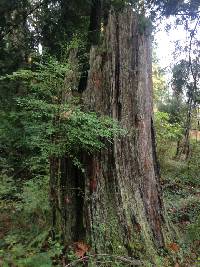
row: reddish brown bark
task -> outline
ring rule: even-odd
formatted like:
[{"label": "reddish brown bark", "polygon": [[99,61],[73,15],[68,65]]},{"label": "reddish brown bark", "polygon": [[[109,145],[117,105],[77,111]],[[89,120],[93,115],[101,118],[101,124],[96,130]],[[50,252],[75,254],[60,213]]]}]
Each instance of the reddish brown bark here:
[{"label": "reddish brown bark", "polygon": [[127,130],[128,134],[122,137],[115,137],[112,145],[108,143],[106,149],[92,156],[83,155],[86,172],[83,177],[66,159],[63,163],[60,184],[60,190],[59,203],[61,211],[62,232],[66,243],[77,241],[83,238],[91,245],[91,250],[97,253],[108,253],[126,255],[155,261],[154,257],[159,249],[164,247],[168,228],[165,219],[159,177],[159,170],[156,156],[155,139],[153,124],[152,90],[151,55],[151,36],[148,27],[141,33],[140,21],[138,17],[130,8],[119,14],[111,11],[105,31],[104,41],[101,46],[92,47],[90,54],[90,69],[88,76],[87,88],[83,94],[83,102],[88,109],[103,115],[107,115],[119,121],[120,125]]},{"label": "reddish brown bark", "polygon": [[[89,215],[89,219],[86,228],[93,244],[97,252],[105,250],[105,244],[98,246],[100,234],[96,228],[109,224],[114,217],[114,223],[120,237],[118,239],[126,248],[129,254],[134,254],[133,242],[136,234],[140,241],[144,240],[144,249],[148,250],[147,246],[157,247],[164,247],[164,231],[165,225],[161,192],[159,180],[159,173],[155,149],[155,139],[153,126],[152,91],[151,52],[151,37],[147,28],[142,34],[139,30],[139,19],[131,10],[127,10],[120,14],[111,14],[107,25],[104,43],[101,48],[93,47],[91,51],[89,76],[87,89],[84,94],[84,98],[89,108],[101,114],[110,116],[119,121],[122,127],[128,130],[128,135],[120,138],[116,137],[112,146],[108,145],[108,149],[93,157],[88,165],[88,177],[86,174],[86,200],[85,207]],[[104,240],[112,239],[112,229],[105,229]],[[92,193],[89,189],[95,180],[95,189]]]}]

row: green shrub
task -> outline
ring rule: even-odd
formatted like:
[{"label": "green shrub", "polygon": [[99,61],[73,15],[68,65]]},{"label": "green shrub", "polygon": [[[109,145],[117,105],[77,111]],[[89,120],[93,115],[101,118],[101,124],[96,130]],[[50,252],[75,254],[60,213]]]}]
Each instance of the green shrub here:
[{"label": "green shrub", "polygon": [[108,117],[100,116],[93,112],[84,111],[84,107],[80,103],[80,99],[72,97],[72,91],[76,90],[71,83],[67,79],[73,75],[73,66],[68,63],[60,63],[51,57],[46,63],[36,65],[36,70],[22,70],[2,78],[7,79],[21,81],[24,89],[23,96],[17,96],[15,100],[18,108],[17,115],[23,126],[24,132],[23,142],[22,146],[28,148],[32,157],[40,156],[40,160],[44,161],[52,156],[57,157],[67,156],[73,160],[74,164],[80,165],[78,157],[81,151],[92,153],[106,147],[105,142],[112,142],[114,135],[120,135],[125,133],[114,120]]},{"label": "green shrub", "polygon": [[157,149],[158,155],[160,159],[161,160],[165,160],[165,158],[170,156],[174,153],[173,148],[174,150],[174,143],[176,143],[182,134],[182,130],[181,126],[177,123],[170,123],[170,117],[168,113],[158,111],[158,112],[155,113],[155,121],[156,133]]}]

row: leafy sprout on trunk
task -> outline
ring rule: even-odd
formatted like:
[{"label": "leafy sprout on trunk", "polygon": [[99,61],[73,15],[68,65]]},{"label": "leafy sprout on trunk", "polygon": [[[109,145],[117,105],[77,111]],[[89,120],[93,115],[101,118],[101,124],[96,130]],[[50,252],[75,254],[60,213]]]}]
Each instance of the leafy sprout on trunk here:
[{"label": "leafy sprout on trunk", "polygon": [[125,134],[125,130],[121,129],[117,122],[110,118],[105,116],[100,116],[93,112],[86,112],[81,104],[80,98],[74,96],[69,84],[65,79],[73,74],[72,66],[68,63],[61,63],[50,57],[47,62],[36,64],[35,70],[19,70],[19,71],[1,78],[2,79],[16,80],[21,82],[25,91],[22,96],[18,95],[15,98],[18,110],[18,115],[24,127],[24,141],[26,145],[40,153],[43,156],[59,158],[65,156],[71,158],[76,165],[81,166],[78,157],[82,151],[90,154],[98,151],[103,148],[106,148],[106,143],[112,142],[114,136]]}]

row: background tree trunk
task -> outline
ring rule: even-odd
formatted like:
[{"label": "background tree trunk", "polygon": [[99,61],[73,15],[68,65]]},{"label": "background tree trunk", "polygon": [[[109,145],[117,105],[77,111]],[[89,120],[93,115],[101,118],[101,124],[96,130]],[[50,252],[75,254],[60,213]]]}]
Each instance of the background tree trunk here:
[{"label": "background tree trunk", "polygon": [[156,157],[152,110],[152,83],[151,60],[151,38],[148,27],[141,34],[141,26],[138,18],[130,8],[119,14],[111,12],[106,29],[104,44],[100,47],[93,47],[90,54],[90,68],[87,89],[84,93],[84,100],[89,109],[104,115],[108,115],[119,121],[122,127],[128,130],[128,135],[124,137],[115,139],[112,145],[108,144],[106,151],[102,151],[97,155],[86,160],[87,171],[86,175],[85,202],[86,234],[93,248],[97,253],[108,252],[125,253],[131,256],[140,257],[146,253],[151,256],[155,254],[155,249],[164,247],[167,231],[159,179],[159,171]]},{"label": "background tree trunk", "polygon": [[190,133],[191,129],[193,105],[194,105],[192,98],[191,97],[188,99],[187,106],[187,110],[185,126],[184,136],[183,137],[181,141],[181,136],[177,144],[176,158],[179,159],[187,160],[189,158],[191,150],[190,145]]}]

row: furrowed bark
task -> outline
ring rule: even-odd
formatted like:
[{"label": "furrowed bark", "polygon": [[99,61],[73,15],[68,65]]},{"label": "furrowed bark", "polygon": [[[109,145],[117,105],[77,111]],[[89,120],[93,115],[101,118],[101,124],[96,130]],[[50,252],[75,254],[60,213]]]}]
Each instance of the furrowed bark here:
[{"label": "furrowed bark", "polygon": [[90,68],[87,88],[84,94],[84,99],[89,109],[118,120],[121,126],[128,130],[128,135],[120,138],[116,137],[112,145],[108,145],[107,150],[89,159],[87,163],[88,169],[86,176],[86,187],[85,192],[86,196],[85,209],[87,213],[86,231],[93,248],[98,253],[109,251],[121,251],[125,250],[128,255],[140,257],[145,253],[153,255],[158,248],[164,248],[167,229],[164,218],[164,212],[159,177],[159,170],[155,148],[155,138],[153,125],[151,56],[151,36],[147,28],[141,34],[139,18],[129,9],[119,14],[111,12],[106,29],[104,44],[100,47],[93,47],[90,54]]},{"label": "furrowed bark", "polygon": [[103,44],[91,47],[90,56],[90,69],[88,75],[87,87],[82,96],[83,102],[88,110],[97,112],[102,115],[107,115],[118,121],[122,127],[128,131],[127,135],[120,137],[115,136],[112,144],[108,143],[105,149],[94,155],[81,155],[85,168],[84,175],[76,169],[68,159],[62,159],[61,175],[59,185],[59,199],[61,230],[66,245],[82,240],[91,246],[91,251],[98,255],[121,255],[139,259],[143,261],[151,261],[155,263],[160,249],[164,248],[169,237],[168,224],[165,218],[160,182],[159,168],[156,153],[155,135],[153,124],[151,53],[151,37],[149,28],[141,27],[139,17],[129,8],[120,13],[111,12],[105,30]]}]

